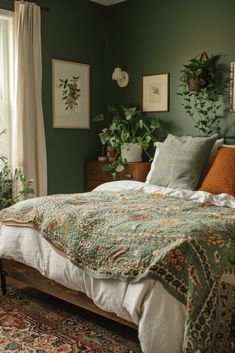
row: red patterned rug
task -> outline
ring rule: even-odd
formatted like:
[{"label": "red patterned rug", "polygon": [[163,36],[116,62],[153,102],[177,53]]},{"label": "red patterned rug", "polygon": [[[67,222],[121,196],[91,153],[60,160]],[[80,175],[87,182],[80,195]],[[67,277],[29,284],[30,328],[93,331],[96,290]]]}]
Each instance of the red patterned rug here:
[{"label": "red patterned rug", "polygon": [[58,306],[47,303],[37,298],[32,297],[21,291],[10,290],[5,298],[0,295],[0,352],[9,353],[89,353],[141,353],[141,349],[137,343],[133,342],[84,319],[68,312],[61,310]]}]

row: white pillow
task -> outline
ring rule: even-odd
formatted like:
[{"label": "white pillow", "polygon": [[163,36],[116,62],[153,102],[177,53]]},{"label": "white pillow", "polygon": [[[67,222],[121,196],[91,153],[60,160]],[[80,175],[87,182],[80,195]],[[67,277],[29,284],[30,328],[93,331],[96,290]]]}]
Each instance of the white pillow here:
[{"label": "white pillow", "polygon": [[[223,145],[224,139],[222,138],[216,140],[214,145],[211,151],[206,164],[202,173],[202,178],[206,175],[217,153],[219,148],[222,146],[229,147],[234,147],[235,149],[235,145]],[[146,178],[146,181],[148,184],[153,174],[155,174],[156,164],[157,159],[159,154],[160,146],[164,143],[162,142],[155,142],[154,144],[156,147],[154,156],[153,161],[152,161],[150,170]]]},{"label": "white pillow", "polygon": [[151,164],[151,167],[149,172],[146,178],[146,182],[149,183],[149,181],[154,173],[155,173],[156,163],[159,153],[160,147],[163,143],[164,142],[155,142],[154,145],[156,147],[153,160]]}]

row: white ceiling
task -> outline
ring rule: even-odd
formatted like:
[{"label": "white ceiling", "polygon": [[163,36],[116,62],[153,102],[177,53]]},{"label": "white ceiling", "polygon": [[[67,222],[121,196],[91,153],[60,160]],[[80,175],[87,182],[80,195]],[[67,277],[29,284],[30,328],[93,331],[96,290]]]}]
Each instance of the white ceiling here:
[{"label": "white ceiling", "polygon": [[126,0],[89,0],[106,6],[113,5],[124,1],[128,1]]}]

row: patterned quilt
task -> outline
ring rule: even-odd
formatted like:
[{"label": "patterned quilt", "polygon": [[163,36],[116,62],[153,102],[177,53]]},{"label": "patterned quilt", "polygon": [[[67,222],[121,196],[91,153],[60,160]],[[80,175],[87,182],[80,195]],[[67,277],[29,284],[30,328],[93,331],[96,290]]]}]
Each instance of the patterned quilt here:
[{"label": "patterned quilt", "polygon": [[109,278],[136,282],[145,277],[155,278],[162,282],[168,291],[186,305],[187,313],[187,319],[185,329],[184,352],[191,353],[198,353],[213,352],[213,342],[218,341],[218,334],[222,316],[220,291],[222,274],[234,276],[235,272],[235,209],[216,206],[210,203],[198,203],[188,200],[166,196],[159,193],[148,194],[141,191],[109,192],[94,191],[90,193],[50,196],[32,199],[20,202],[0,212],[0,221],[4,222],[33,223],[37,230],[76,265],[91,275],[97,278]]}]

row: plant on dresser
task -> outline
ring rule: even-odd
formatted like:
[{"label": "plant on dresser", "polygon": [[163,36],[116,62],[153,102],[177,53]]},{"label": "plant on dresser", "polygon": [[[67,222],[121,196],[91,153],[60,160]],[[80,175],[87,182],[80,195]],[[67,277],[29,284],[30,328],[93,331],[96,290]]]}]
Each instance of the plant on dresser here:
[{"label": "plant on dresser", "polygon": [[[112,176],[103,171],[103,166],[108,164],[107,162],[93,161],[88,161],[86,164],[86,191],[90,191],[101,184],[105,182],[112,181]],[[136,163],[126,163],[123,171],[117,174],[117,180],[131,180],[140,181],[144,182],[150,169],[151,162],[140,162]]]},{"label": "plant on dresser", "polygon": [[[143,116],[142,112],[135,107],[126,108],[122,105],[119,109],[113,106],[108,106],[108,112],[111,117],[107,118],[108,127],[104,128],[99,135],[101,141],[103,145],[110,146],[117,152],[112,163],[106,164],[103,167],[103,171],[112,175],[113,179],[117,178],[115,173],[123,171],[125,164],[129,162],[142,162],[142,149],[149,157],[151,161],[152,157],[148,154],[148,149],[151,144],[156,141],[155,133],[159,129],[160,125],[159,120],[155,117]],[[97,122],[106,120],[103,114],[101,114],[93,118],[93,121]]]}]

